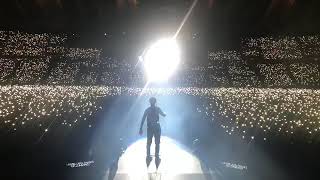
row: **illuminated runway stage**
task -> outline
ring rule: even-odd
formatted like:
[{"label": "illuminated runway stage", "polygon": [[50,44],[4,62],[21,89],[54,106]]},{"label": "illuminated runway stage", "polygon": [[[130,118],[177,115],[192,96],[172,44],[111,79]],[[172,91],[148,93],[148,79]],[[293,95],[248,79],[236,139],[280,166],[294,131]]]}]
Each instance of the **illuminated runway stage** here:
[{"label": "illuminated runway stage", "polygon": [[[193,155],[184,147],[173,140],[167,137],[161,137],[161,143],[160,152],[161,162],[157,171],[154,157],[148,168],[146,162],[146,138],[140,140],[130,145],[123,155],[119,158],[117,169],[112,176],[109,172],[106,173],[105,180],[109,179],[120,180],[129,180],[152,179],[156,180],[161,179],[169,180],[173,179],[178,180],[182,179],[186,180],[193,179],[201,180],[214,179],[209,177],[208,178],[209,173],[204,173],[205,170],[202,169],[200,161]],[[155,153],[154,152],[154,143],[151,147],[151,154]]]}]

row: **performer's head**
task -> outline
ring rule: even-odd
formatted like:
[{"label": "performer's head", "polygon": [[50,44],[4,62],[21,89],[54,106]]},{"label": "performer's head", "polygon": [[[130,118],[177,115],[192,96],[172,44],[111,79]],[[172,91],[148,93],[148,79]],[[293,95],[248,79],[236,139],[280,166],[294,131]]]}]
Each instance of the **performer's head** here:
[{"label": "performer's head", "polygon": [[151,97],[149,100],[151,106],[155,106],[156,102],[156,98],[155,97]]}]

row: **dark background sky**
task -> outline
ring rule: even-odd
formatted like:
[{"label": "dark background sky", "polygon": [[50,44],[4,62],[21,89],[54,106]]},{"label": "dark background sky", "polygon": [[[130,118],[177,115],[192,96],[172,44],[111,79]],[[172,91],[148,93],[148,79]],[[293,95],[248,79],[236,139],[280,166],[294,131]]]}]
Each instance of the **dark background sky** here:
[{"label": "dark background sky", "polygon": [[[119,45],[125,44],[128,46],[136,45],[142,47],[159,37],[166,36],[175,32],[191,4],[193,0],[7,0],[1,2],[0,11],[0,30],[20,30],[30,32],[61,32],[82,34],[83,40],[89,47],[92,44],[105,46],[105,39],[114,42],[109,38],[114,38]],[[199,0],[193,12],[178,37],[187,43],[183,44],[193,44],[201,49],[216,49],[235,48],[238,44],[240,37],[290,34],[288,35],[315,34],[320,32],[320,0]],[[106,37],[103,33],[107,33]],[[112,42],[112,46],[116,45]]]},{"label": "dark background sky", "polygon": [[[165,26],[175,25],[175,21],[179,22],[193,1],[191,0],[89,0],[7,0],[1,2],[0,11],[1,28],[16,29],[16,28],[31,31],[78,31],[87,31],[95,29],[104,30],[117,29],[121,27],[124,29],[151,26],[155,26],[159,23]],[[191,19],[191,25],[203,25],[197,28],[218,29],[229,31],[236,31],[243,34],[261,32],[273,33],[284,32],[318,32],[320,29],[319,19],[320,15],[319,7],[320,3],[316,0],[232,0],[199,0]]]}]

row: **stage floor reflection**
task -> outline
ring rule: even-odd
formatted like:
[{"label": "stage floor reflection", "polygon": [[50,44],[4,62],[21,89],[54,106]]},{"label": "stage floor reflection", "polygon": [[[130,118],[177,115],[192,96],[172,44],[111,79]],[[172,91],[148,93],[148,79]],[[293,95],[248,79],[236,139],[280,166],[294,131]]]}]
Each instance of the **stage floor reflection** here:
[{"label": "stage floor reflection", "polygon": [[[213,179],[212,176],[208,177],[208,173],[204,173],[204,171],[198,158],[193,155],[187,148],[173,140],[167,137],[162,137],[161,140],[160,154],[161,162],[157,170],[156,165],[154,156],[149,166],[147,166],[146,159],[146,138],[141,139],[129,146],[119,159],[115,172],[107,172],[104,179],[125,180],[154,179],[164,179],[168,180],[173,179],[177,180],[182,179],[188,180],[191,179],[195,179],[199,180],[203,179]],[[151,154],[154,154],[154,144],[152,144],[151,149]]]}]

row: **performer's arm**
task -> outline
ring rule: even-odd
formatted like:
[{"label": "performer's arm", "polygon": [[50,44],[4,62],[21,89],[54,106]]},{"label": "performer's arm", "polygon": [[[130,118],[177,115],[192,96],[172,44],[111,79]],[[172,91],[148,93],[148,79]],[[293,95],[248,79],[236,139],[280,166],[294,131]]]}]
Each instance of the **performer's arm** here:
[{"label": "performer's arm", "polygon": [[142,128],[147,115],[147,110],[145,110],[145,111],[142,118],[140,126],[139,134],[142,134],[143,133]]},{"label": "performer's arm", "polygon": [[161,116],[162,115],[164,117],[167,115],[160,109],[162,108],[159,108],[159,112]]}]

